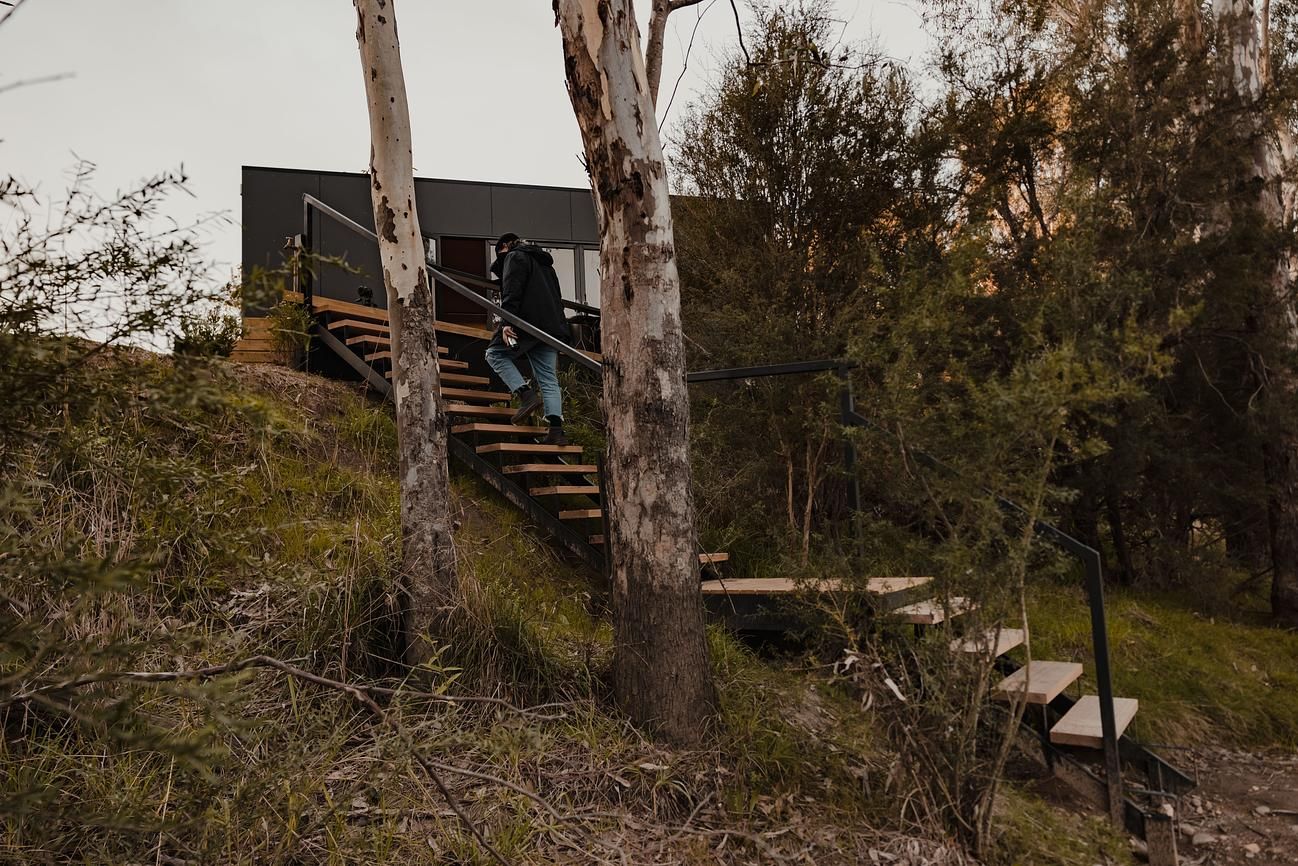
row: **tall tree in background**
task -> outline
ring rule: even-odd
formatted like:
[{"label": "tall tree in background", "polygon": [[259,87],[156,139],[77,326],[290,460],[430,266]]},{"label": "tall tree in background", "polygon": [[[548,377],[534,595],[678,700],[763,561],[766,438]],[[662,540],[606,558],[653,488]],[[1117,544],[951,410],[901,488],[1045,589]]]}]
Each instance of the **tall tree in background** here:
[{"label": "tall tree in background", "polygon": [[409,114],[398,39],[394,0],[354,0],[358,21],[357,36],[366,91],[371,131],[371,193],[387,294],[394,365],[394,387],[400,456],[401,519],[401,560],[405,661],[417,665],[430,656],[426,636],[456,597],[457,578],[451,529],[446,418],[441,404],[433,293],[429,282],[415,199]]},{"label": "tall tree in background", "polygon": [[689,408],[677,269],[667,177],[631,0],[555,0],[556,22],[561,29],[569,92],[581,132],[596,199],[601,236],[603,366],[608,448],[608,538],[613,568],[616,694],[632,719],[676,743],[697,742],[715,705],[703,623],[688,448]]},{"label": "tall tree in background", "polygon": [[1272,615],[1287,624],[1298,625],[1298,306],[1293,293],[1298,286],[1298,258],[1295,254],[1294,234],[1298,187],[1291,173],[1296,148],[1291,125],[1268,104],[1272,79],[1269,51],[1271,0],[1215,0],[1224,99],[1244,124],[1242,139],[1248,144],[1230,181],[1253,198],[1249,204],[1258,228],[1278,241],[1279,249],[1272,260],[1263,262],[1262,278],[1269,296],[1261,302],[1269,320],[1266,325],[1279,349],[1266,366],[1270,397],[1264,448],[1273,571]]}]

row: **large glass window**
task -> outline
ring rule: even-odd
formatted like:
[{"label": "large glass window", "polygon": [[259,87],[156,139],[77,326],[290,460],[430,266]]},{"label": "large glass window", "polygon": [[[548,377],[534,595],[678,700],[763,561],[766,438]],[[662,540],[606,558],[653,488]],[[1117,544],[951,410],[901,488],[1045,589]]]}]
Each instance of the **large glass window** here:
[{"label": "large glass window", "polygon": [[542,247],[554,257],[554,269],[559,280],[563,299],[577,301],[576,280],[576,250],[571,248],[553,247]]},{"label": "large glass window", "polygon": [[583,251],[584,282],[585,298],[584,303],[596,307],[600,306],[601,279],[600,270],[600,257],[599,250],[586,248]]}]

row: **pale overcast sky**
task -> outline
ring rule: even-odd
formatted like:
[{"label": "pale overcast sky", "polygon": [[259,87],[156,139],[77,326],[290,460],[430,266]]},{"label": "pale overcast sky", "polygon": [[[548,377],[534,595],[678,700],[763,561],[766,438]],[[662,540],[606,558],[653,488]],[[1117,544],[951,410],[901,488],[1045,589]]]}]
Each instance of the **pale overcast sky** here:
[{"label": "pale overcast sky", "polygon": [[[59,198],[75,155],[98,164],[97,187],[104,193],[183,163],[195,198],[172,200],[167,212],[183,222],[205,213],[225,213],[233,222],[207,230],[207,253],[227,276],[239,258],[239,172],[241,164],[365,172],[370,144],[350,0],[27,0],[0,30],[0,84],[67,72],[66,80],[0,92],[0,175],[13,174],[37,186],[47,200]],[[577,157],[582,147],[565,88],[560,42],[548,0],[401,0],[398,9],[403,58],[411,106],[416,174],[428,177],[571,186],[586,185]],[[927,46],[917,9],[922,0],[834,0],[849,42],[875,41],[889,55],[918,68]],[[718,53],[735,44],[735,25],[728,0],[717,0],[705,15],[665,132],[671,136],[671,120],[715,75]],[[671,16],[663,76],[664,105],[679,72],[690,33],[702,5]],[[641,0],[642,33],[650,3]]]}]

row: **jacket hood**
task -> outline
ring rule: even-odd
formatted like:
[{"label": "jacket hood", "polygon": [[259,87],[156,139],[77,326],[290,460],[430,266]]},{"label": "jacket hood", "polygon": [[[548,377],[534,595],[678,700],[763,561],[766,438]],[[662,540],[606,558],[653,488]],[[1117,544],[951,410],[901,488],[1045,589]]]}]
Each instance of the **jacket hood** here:
[{"label": "jacket hood", "polygon": [[535,244],[522,244],[510,252],[523,252],[535,259],[545,266],[549,266],[553,265],[554,260],[551,254]]}]

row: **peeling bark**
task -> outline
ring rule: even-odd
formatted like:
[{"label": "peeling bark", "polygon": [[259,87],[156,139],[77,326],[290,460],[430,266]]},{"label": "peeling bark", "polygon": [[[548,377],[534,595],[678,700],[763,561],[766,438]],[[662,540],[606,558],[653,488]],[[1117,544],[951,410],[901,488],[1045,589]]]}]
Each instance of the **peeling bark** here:
[{"label": "peeling bark", "polygon": [[[1258,189],[1254,205],[1264,225],[1281,232],[1294,232],[1298,186],[1284,173],[1295,157],[1295,143],[1290,129],[1265,114],[1262,104],[1270,84],[1268,46],[1269,0],[1214,0],[1213,9],[1218,26],[1223,76],[1237,104],[1252,121],[1251,146],[1244,169],[1243,185]],[[1276,324],[1287,358],[1273,365],[1270,373],[1272,422],[1263,451],[1264,469],[1268,484],[1268,506],[1273,566],[1272,611],[1277,620],[1298,627],[1298,421],[1298,373],[1291,360],[1298,351],[1298,313],[1293,296],[1298,282],[1298,263],[1291,247],[1276,260],[1267,286],[1282,320]]]},{"label": "peeling bark", "polygon": [[394,0],[354,0],[358,22],[357,37],[367,96],[371,133],[371,192],[390,319],[400,463],[401,527],[401,592],[405,662],[414,666],[430,658],[428,635],[434,632],[458,597],[450,511],[450,492],[447,457],[447,420],[441,406],[433,292],[428,278],[415,201],[409,114],[398,39]]},{"label": "peeling bark", "polygon": [[607,470],[608,538],[612,564],[615,643],[614,684],[618,700],[634,722],[677,744],[698,742],[715,708],[702,613],[688,449],[689,410],[680,301],[667,179],[631,0],[557,0],[569,91],[583,139],[596,200],[601,236],[604,401],[608,442]]}]

